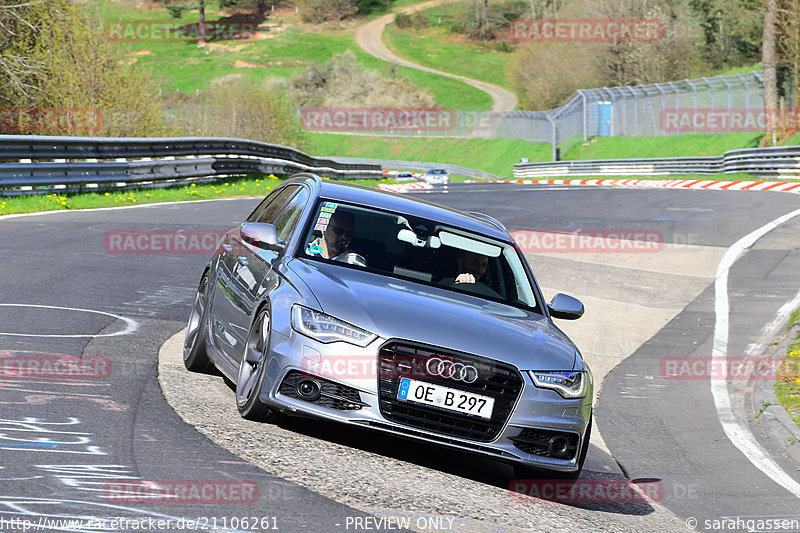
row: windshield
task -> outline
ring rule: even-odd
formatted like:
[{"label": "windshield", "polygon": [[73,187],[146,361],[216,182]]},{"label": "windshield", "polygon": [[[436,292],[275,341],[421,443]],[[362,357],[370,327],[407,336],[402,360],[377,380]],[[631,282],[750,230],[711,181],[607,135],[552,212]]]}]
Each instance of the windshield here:
[{"label": "windshield", "polygon": [[512,245],[420,218],[322,199],[316,208],[314,219],[307,232],[299,257],[326,262],[330,262],[439,287],[446,290],[465,293],[518,307],[536,308],[536,299],[521,258]]}]

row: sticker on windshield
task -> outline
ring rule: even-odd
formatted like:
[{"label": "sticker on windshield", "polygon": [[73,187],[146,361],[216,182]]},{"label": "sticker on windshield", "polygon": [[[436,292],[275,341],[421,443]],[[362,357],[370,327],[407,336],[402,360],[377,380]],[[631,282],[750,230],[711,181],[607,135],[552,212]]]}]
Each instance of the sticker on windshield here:
[{"label": "sticker on windshield", "polygon": [[327,219],[331,218],[332,214],[327,212],[320,212],[319,217],[322,218],[327,218]]},{"label": "sticker on windshield", "polygon": [[331,208],[335,210],[336,209],[338,205],[337,203],[329,202],[325,202],[324,207]]},{"label": "sticker on windshield", "polygon": [[327,225],[325,224],[317,224],[314,229],[316,231],[325,231],[327,227]]},{"label": "sticker on windshield", "polygon": [[335,212],[335,207],[322,207],[321,210],[322,212],[331,213],[331,214]]}]

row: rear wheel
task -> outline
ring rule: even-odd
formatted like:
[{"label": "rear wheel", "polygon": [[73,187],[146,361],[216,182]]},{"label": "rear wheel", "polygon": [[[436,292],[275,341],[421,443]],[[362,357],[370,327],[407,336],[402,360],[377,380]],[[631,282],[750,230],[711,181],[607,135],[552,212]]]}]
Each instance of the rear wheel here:
[{"label": "rear wheel", "polygon": [[205,273],[199,285],[191,310],[187,326],[184,344],[183,360],[186,368],[191,371],[205,373],[210,373],[214,366],[207,353],[206,341],[207,335],[207,317],[209,282],[209,275]]},{"label": "rear wheel", "polygon": [[274,423],[282,419],[281,414],[262,402],[259,397],[267,360],[271,322],[268,308],[263,308],[258,314],[248,335],[244,353],[240,364],[236,387],[236,397],[238,410],[243,418],[251,420],[257,420]]}]

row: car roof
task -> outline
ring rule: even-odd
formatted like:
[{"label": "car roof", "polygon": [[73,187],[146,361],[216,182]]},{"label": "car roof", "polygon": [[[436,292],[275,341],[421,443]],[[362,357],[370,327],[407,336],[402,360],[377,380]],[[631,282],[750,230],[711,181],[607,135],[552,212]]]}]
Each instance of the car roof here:
[{"label": "car roof", "polygon": [[508,233],[485,218],[418,198],[414,198],[374,188],[369,188],[354,184],[334,182],[327,180],[323,180],[320,187],[319,196],[327,199],[363,205],[424,218],[447,225],[469,231],[506,242],[513,242]]}]

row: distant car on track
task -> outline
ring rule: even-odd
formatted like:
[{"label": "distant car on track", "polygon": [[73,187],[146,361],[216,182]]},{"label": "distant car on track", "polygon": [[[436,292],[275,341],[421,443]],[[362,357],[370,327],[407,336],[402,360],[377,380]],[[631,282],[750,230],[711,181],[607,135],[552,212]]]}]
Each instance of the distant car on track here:
[{"label": "distant car on track", "polygon": [[277,186],[240,225],[227,232],[205,267],[189,317],[183,353],[185,366],[191,371],[210,371],[214,366],[236,384],[236,403],[242,417],[276,422],[283,414],[317,417],[488,456],[513,464],[521,477],[533,468],[576,477],[585,461],[591,429],[593,386],[590,370],[572,341],[553,323],[552,318],[575,319],[583,314],[583,304],[561,293],[546,304],[525,257],[501,223],[484,214],[463,212],[414,198],[326,180],[304,173]]},{"label": "distant car on track", "polygon": [[449,176],[446,169],[438,168],[427,170],[427,172],[421,177],[421,180],[427,183],[432,184],[436,184],[447,185],[449,182]]}]

